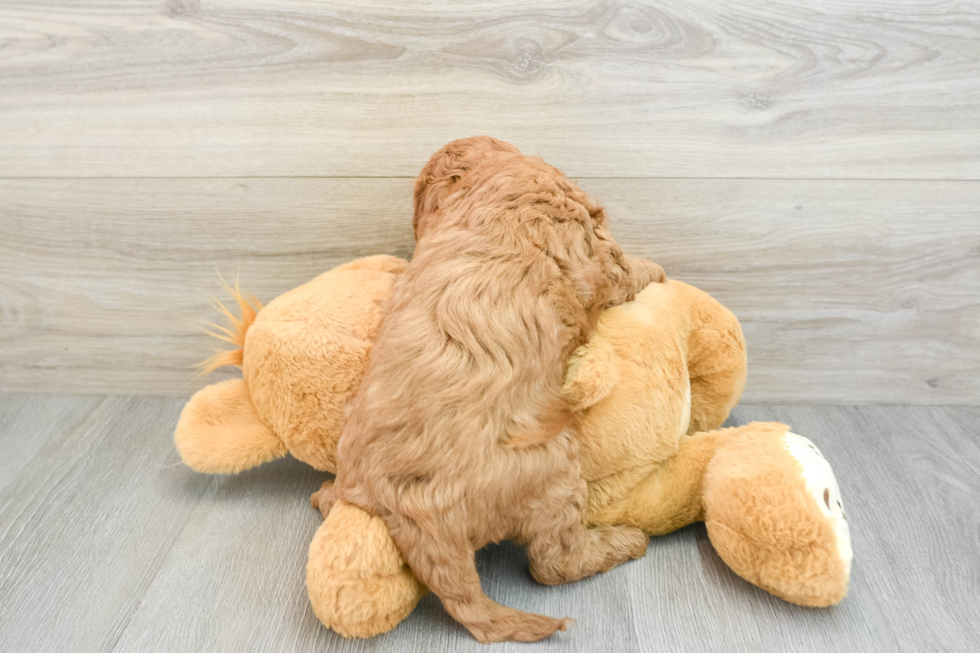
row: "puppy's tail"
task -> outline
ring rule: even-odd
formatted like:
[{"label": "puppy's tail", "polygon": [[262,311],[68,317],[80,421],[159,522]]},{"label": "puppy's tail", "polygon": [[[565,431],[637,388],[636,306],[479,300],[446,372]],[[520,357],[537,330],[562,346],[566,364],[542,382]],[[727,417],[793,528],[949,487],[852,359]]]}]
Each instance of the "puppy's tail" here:
[{"label": "puppy's tail", "polygon": [[560,619],[524,612],[503,606],[493,601],[483,592],[475,563],[475,553],[464,531],[454,532],[448,523],[434,523],[432,515],[427,515],[420,520],[397,518],[399,527],[391,529],[400,550],[417,578],[439,597],[450,616],[465,626],[476,639],[483,643],[506,641],[540,641],[559,630],[564,631],[573,623],[571,619]]}]

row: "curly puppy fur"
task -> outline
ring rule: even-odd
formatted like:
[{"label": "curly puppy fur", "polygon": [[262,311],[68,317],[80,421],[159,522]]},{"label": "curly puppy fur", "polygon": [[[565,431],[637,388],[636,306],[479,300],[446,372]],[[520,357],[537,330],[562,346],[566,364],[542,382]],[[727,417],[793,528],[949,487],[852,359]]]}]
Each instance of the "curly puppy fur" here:
[{"label": "curly puppy fur", "polygon": [[631,300],[645,284],[664,279],[661,267],[625,257],[609,233],[605,212],[556,169],[500,141],[479,137],[452,142],[434,155],[417,180],[414,223],[418,241],[414,258],[395,285],[360,391],[351,401],[338,452],[338,476],[333,488],[323,488],[323,504],[340,498],[382,518],[417,577],[439,596],[448,612],[482,642],[507,640],[536,641],[568,627],[569,621],[517,611],[495,603],[483,593],[474,560],[474,552],[489,542],[512,538],[526,547],[533,577],[548,584],[570,582],[613,567],[646,552],[647,538],[639,529],[619,525],[588,529],[582,524],[587,484],[581,479],[575,439],[569,429],[571,414],[561,392],[567,357],[590,336],[601,308]]}]

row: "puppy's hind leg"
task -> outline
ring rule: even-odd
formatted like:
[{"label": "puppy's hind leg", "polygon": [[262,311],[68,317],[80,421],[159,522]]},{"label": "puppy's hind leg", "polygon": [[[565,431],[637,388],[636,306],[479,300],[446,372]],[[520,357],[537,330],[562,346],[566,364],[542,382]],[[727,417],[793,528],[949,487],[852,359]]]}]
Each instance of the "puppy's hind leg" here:
[{"label": "puppy's hind leg", "polygon": [[407,517],[393,515],[386,519],[397,545],[417,578],[437,595],[450,615],[468,629],[471,634],[482,643],[506,641],[539,641],[559,630],[565,631],[572,621],[568,619],[560,619],[524,612],[503,606],[493,601],[483,592],[475,563],[475,552],[465,533],[463,524],[450,524],[451,519],[444,518],[426,519],[425,527]]},{"label": "puppy's hind leg", "polygon": [[590,528],[584,526],[584,508],[587,489],[585,481],[571,477],[564,486],[558,483],[550,485],[545,496],[537,504],[523,530],[523,540],[530,563],[531,573],[538,582],[551,585],[573,582],[596,573],[607,571],[630,559],[635,559],[645,555],[649,539],[643,531],[634,527],[622,525],[606,525]]}]

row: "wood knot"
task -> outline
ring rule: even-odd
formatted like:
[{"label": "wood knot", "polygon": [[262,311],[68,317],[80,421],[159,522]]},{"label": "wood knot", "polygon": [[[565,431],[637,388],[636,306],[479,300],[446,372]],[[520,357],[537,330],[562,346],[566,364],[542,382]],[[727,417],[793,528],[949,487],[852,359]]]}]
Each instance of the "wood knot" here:
[{"label": "wood knot", "polygon": [[200,9],[199,0],[168,0],[164,10],[167,16],[176,18],[189,13],[196,12]]},{"label": "wood knot", "polygon": [[522,37],[515,40],[514,46],[518,54],[515,66],[519,74],[527,76],[532,75],[542,69],[546,63],[544,53],[541,44],[534,40],[526,37]]}]

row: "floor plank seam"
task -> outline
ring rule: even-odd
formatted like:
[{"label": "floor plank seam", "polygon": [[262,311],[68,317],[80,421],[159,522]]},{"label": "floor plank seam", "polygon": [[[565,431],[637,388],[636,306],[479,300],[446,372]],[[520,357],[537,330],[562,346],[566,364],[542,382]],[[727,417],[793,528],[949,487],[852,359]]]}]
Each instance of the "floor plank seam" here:
[{"label": "floor plank seam", "polygon": [[194,503],[194,507],[189,510],[179,529],[174,529],[174,534],[166,548],[166,552],[161,556],[154,566],[152,573],[143,587],[138,600],[133,605],[125,619],[114,636],[110,635],[111,645],[108,639],[101,648],[102,653],[114,653],[120,642],[129,628],[133,618],[139,611],[146,597],[160,572],[165,566],[173,553],[173,549],[186,529],[189,522],[201,504],[204,497],[212,487],[218,484],[220,476],[213,476],[207,483],[203,486]]},{"label": "floor plank seam", "polygon": [[[0,546],[8,541],[8,536],[14,540],[21,536],[39,510],[50,505],[51,501],[39,501],[31,513],[24,521],[22,528],[10,537],[10,532],[17,520],[24,514],[19,513],[11,518],[8,526],[0,535]],[[82,424],[114,398],[106,397],[96,405],[77,423]],[[98,429],[103,428],[113,419],[113,415],[108,415],[101,421],[97,420],[87,428],[86,434]],[[45,489],[45,497],[58,492],[58,484],[45,483],[40,486]],[[48,467],[49,471],[45,480],[48,481],[56,476],[63,466],[59,465],[52,467]],[[83,459],[85,455],[79,455],[64,462],[68,464],[69,469]],[[38,456],[43,454],[43,451],[39,451],[27,461],[27,465]],[[95,444],[89,443],[84,452],[89,451]],[[6,548],[0,551],[0,562]]]}]

